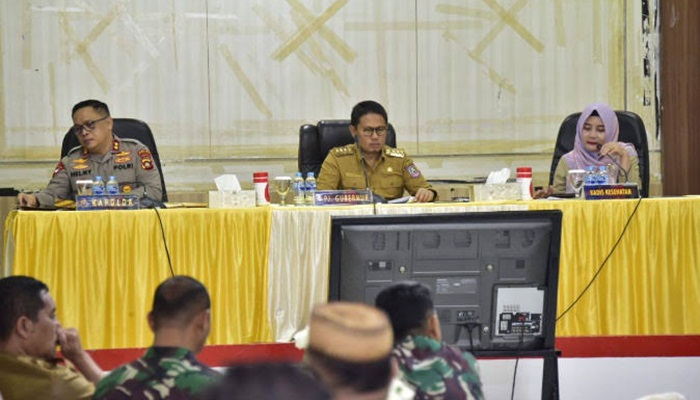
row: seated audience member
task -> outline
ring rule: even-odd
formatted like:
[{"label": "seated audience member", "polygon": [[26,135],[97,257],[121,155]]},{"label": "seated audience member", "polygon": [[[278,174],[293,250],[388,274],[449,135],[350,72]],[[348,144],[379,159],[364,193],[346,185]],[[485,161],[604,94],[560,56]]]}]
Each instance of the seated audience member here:
[{"label": "seated audience member", "polygon": [[427,286],[414,282],[401,282],[388,287],[381,291],[374,302],[378,308],[385,311],[391,321],[394,334],[394,347],[391,355],[399,364],[399,377],[409,383],[416,391],[416,399],[483,399],[482,385],[477,371],[475,358],[470,353],[463,353],[441,342],[441,329],[434,307],[430,291]]},{"label": "seated audience member", "polygon": [[150,150],[142,143],[133,139],[122,139],[112,133],[113,122],[106,104],[97,100],[86,100],[75,105],[72,111],[73,127],[70,132],[76,135],[81,146],[73,148],[67,155],[60,160],[46,189],[36,193],[18,193],[19,206],[35,207],[42,206],[53,206],[55,201],[65,199],[74,200],[78,190],[77,180],[93,180],[95,176],[102,176],[105,183],[109,176],[115,176],[120,185],[120,191],[160,201],[162,197],[160,173],[154,163]]},{"label": "seated audience member", "polygon": [[300,366],[287,363],[257,363],[255,364],[247,364],[233,365],[228,368],[222,381],[211,389],[205,397],[208,400],[249,400],[253,399],[286,400],[325,400],[331,398],[329,393],[323,385],[306,372],[301,370]]},{"label": "seated audience member", "polygon": [[98,383],[94,399],[166,398],[179,399],[199,398],[208,385],[220,378],[220,374],[197,360],[195,354],[202,350],[210,331],[210,297],[205,287],[195,279],[185,276],[175,276],[161,283],[155,291],[152,309],[148,316],[149,325],[154,334],[154,343],[141,358],[114,370]]},{"label": "seated audience member", "polygon": [[[553,183],[553,193],[573,193],[574,189],[567,180],[568,171],[574,169],[585,169],[589,166],[605,166],[612,165],[611,169],[617,172],[614,177],[617,182],[624,182],[626,177],[631,182],[641,183],[637,154],[633,145],[617,141],[619,134],[619,123],[614,110],[604,103],[594,103],[585,108],[577,122],[574,149],[562,156],[556,168]],[[611,161],[609,157],[613,158],[627,172],[616,171],[620,168]]]},{"label": "seated audience member", "polygon": [[405,189],[419,202],[435,201],[437,193],[431,187],[414,163],[402,149],[395,149],[385,145],[388,126],[387,112],[379,103],[372,101],[363,101],[354,107],[351,114],[350,132],[355,139],[356,143],[332,149],[322,164],[317,183],[317,190],[371,189],[373,193],[387,200],[391,200],[402,197]]},{"label": "seated audience member", "polygon": [[330,390],[334,399],[386,399],[393,376],[393,371],[390,358],[392,339],[391,327],[385,315],[375,308],[364,304],[354,303],[335,302],[314,306],[310,320],[308,334],[308,346],[305,353],[305,359],[312,371]]},{"label": "seated audience member", "polygon": [[[48,399],[89,399],[93,395],[94,385],[103,375],[102,371],[82,347],[78,333],[75,329],[63,329],[56,317],[56,306],[46,284],[33,278],[24,276],[12,276],[0,279],[0,391],[5,400]],[[74,365],[67,365],[56,357],[56,344],[61,346],[62,355]]]}]

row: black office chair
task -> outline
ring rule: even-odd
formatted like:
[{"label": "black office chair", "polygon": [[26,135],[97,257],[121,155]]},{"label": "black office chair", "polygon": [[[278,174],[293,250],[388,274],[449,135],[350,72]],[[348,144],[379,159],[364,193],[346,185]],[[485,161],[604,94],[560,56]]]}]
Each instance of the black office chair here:
[{"label": "black office chair", "polygon": [[[299,170],[305,175],[309,172],[314,172],[315,176],[318,176],[321,166],[327,155],[332,148],[349,144],[355,142],[349,130],[350,120],[321,120],[317,125],[305,124],[300,127],[299,135],[298,166]],[[387,134],[386,145],[396,148],[396,134],[393,126],[389,123]]]},{"label": "black office chair", "polygon": [[[638,155],[641,184],[640,193],[642,197],[648,197],[649,189],[649,159],[648,144],[645,126],[643,120],[635,113],[629,111],[615,110],[619,123],[619,134],[618,141],[633,144]],[[576,124],[581,114],[580,112],[569,115],[565,118],[560,127],[557,137],[550,172],[549,181],[549,185],[553,184],[555,171],[559,161],[562,156],[573,149],[576,135]]]},{"label": "black office chair", "polygon": [[[121,138],[136,139],[148,147],[152,154],[154,162],[158,169],[160,175],[162,190],[162,201],[167,203],[168,199],[159,155],[153,134],[149,126],[144,122],[140,120],[127,118],[113,118],[113,133]],[[69,151],[80,144],[75,134],[70,129],[64,137],[61,150],[61,158],[68,154]]]}]

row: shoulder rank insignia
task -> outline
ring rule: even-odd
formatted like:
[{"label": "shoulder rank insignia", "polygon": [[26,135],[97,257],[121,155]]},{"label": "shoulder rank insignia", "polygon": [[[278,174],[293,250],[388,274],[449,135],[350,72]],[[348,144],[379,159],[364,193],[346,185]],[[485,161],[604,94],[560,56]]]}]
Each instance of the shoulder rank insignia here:
[{"label": "shoulder rank insignia", "polygon": [[342,146],[333,148],[332,151],[336,156],[344,156],[351,155],[355,154],[355,148],[351,145],[345,145],[347,146]]},{"label": "shoulder rank insignia", "polygon": [[399,158],[403,158],[405,157],[405,153],[402,149],[390,148],[386,148],[384,152],[387,156]]}]

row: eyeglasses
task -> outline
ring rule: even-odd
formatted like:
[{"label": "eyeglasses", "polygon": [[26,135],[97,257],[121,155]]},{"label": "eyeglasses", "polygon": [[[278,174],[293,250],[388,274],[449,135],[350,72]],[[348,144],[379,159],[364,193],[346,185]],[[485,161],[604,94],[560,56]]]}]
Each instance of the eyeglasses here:
[{"label": "eyeglasses", "polygon": [[374,128],[368,127],[366,127],[362,128],[361,132],[364,136],[369,137],[373,136],[371,134],[375,134],[379,137],[384,136],[386,133],[388,128],[386,126],[383,126]]},{"label": "eyeglasses", "polygon": [[94,130],[96,126],[97,123],[106,119],[110,117],[107,115],[103,117],[93,121],[89,121],[86,123],[81,125],[77,124],[72,127],[73,132],[77,135],[81,134],[84,130],[88,132],[90,132]]}]

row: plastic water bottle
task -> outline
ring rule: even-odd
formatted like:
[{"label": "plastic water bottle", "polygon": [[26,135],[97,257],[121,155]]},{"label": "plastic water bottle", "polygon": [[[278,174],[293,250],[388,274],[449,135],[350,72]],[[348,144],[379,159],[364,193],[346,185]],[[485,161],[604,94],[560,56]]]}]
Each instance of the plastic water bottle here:
[{"label": "plastic water bottle", "polygon": [[297,172],[293,179],[292,186],[294,202],[294,205],[299,206],[303,206],[305,203],[305,182],[303,176],[301,172]]},{"label": "plastic water bottle", "polygon": [[119,185],[117,180],[115,176],[109,176],[109,178],[106,184],[106,194],[111,196],[112,195],[119,195],[120,190],[119,189]]},{"label": "plastic water bottle", "polygon": [[607,184],[609,180],[608,178],[608,174],[607,167],[605,166],[600,166],[597,175],[597,184]]},{"label": "plastic water bottle", "polygon": [[584,183],[584,185],[593,185],[597,184],[597,179],[596,175],[597,171],[595,166],[588,166],[586,169],[586,173]]},{"label": "plastic water bottle", "polygon": [[105,195],[105,184],[102,178],[102,176],[95,176],[93,183],[92,192],[93,190],[93,195],[97,196],[101,196]]},{"label": "plastic water bottle", "polygon": [[315,205],[315,200],[314,200],[316,188],[316,180],[313,172],[308,172],[307,177],[305,181],[305,201],[307,205]]}]

